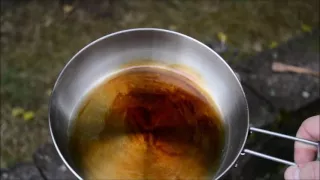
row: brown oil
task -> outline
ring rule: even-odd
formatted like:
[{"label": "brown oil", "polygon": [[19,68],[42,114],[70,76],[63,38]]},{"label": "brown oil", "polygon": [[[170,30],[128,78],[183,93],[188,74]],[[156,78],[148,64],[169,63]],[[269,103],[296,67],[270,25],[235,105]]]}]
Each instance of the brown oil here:
[{"label": "brown oil", "polygon": [[105,81],[91,91],[80,108],[73,125],[69,149],[76,168],[82,172],[82,176],[86,179],[210,179],[215,172],[222,153],[224,134],[223,124],[219,114],[215,109],[213,103],[197,85],[186,77],[176,72],[167,69],[155,67],[136,67],[127,69],[118,73]]}]

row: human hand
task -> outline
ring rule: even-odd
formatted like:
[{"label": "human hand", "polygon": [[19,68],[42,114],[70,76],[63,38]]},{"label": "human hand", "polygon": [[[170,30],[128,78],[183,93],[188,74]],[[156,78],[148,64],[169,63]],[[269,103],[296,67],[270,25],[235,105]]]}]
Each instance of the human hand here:
[{"label": "human hand", "polygon": [[[320,161],[314,161],[315,157],[317,153],[317,147],[305,144],[299,142],[295,142],[294,149],[294,160],[297,166],[292,166],[286,169],[284,176],[286,180],[320,180]],[[303,122],[298,131],[296,136],[298,137],[317,142],[320,141],[320,114],[309,118]]]}]

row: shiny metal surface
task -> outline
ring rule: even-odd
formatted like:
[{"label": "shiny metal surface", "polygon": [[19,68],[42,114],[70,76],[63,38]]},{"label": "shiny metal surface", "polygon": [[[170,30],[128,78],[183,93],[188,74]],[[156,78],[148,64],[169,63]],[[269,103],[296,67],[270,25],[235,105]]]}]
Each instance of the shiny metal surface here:
[{"label": "shiny metal surface", "polygon": [[[310,145],[316,146],[318,151],[316,160],[320,161],[320,144],[319,142],[315,142],[304,139],[299,138],[279,133],[266,130],[253,127],[251,127],[248,129],[252,132],[256,132],[265,134],[269,135],[286,139],[296,141]],[[277,162],[287,165],[292,166],[297,165],[293,162],[292,162],[275,157],[261,153],[253,151],[248,149],[244,149],[243,152],[245,153],[259,157]]]},{"label": "shiny metal surface", "polygon": [[277,162],[290,166],[292,166],[296,165],[295,163],[285,160],[278,158],[268,155],[254,151],[248,149],[244,149],[244,151],[243,152],[247,154],[248,154],[262,158]]},{"label": "shiny metal surface", "polygon": [[136,60],[147,59],[167,64],[181,64],[190,67],[202,77],[204,87],[215,102],[223,118],[226,128],[226,143],[224,148],[224,152],[220,168],[212,179],[218,179],[231,168],[242,151],[247,137],[249,127],[248,108],[246,98],[239,81],[234,73],[224,60],[216,53],[205,45],[198,41],[185,35],[171,31],[159,29],[146,28],[121,31],[105,36],[91,43],[78,52],[69,62],[62,71],[57,80],[52,93],[49,111],[49,120],[51,134],[55,145],[59,154],[69,169],[80,179],[81,172],[74,168],[67,148],[69,127],[75,113],[83,97],[98,83],[106,77],[118,70],[123,64],[138,61]]},{"label": "shiny metal surface", "polygon": [[295,137],[294,137],[287,135],[279,133],[266,130],[252,127],[249,127],[250,131],[258,132],[261,133],[270,135],[283,138],[286,139],[287,139],[300,142],[311,145],[318,146],[318,143],[316,142],[311,141]]}]

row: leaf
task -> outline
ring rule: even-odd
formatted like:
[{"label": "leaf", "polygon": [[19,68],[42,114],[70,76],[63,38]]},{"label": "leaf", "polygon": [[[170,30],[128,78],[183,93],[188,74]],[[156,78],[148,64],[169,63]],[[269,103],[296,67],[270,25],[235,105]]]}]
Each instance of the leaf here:
[{"label": "leaf", "polygon": [[46,92],[47,95],[50,96],[52,92],[51,88],[50,90],[49,88]]},{"label": "leaf", "polygon": [[17,108],[13,108],[11,113],[13,117],[15,117],[19,116],[24,113],[24,109],[23,109],[19,107],[15,107]]},{"label": "leaf", "polygon": [[25,121],[29,121],[33,119],[34,119],[35,115],[34,112],[30,111],[26,111],[28,112],[23,113],[23,118]]},{"label": "leaf", "polygon": [[74,8],[73,6],[67,4],[63,6],[63,10],[65,14],[67,14],[71,12]]},{"label": "leaf", "polygon": [[217,35],[219,40],[223,43],[225,43],[227,40],[227,35],[222,32],[219,32]]},{"label": "leaf", "polygon": [[312,29],[309,25],[303,24],[302,24],[301,28],[303,32],[311,32],[312,30]]},{"label": "leaf", "polygon": [[269,46],[269,48],[273,49],[274,48],[278,46],[278,43],[274,41],[272,41]]},{"label": "leaf", "polygon": [[168,27],[170,31],[171,29],[173,31],[177,30],[177,27],[175,25],[171,25]]}]

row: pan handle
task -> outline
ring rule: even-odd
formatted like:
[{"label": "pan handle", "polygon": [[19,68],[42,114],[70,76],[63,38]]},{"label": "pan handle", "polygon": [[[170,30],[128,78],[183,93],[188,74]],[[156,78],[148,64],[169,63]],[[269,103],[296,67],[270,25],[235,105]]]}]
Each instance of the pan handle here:
[{"label": "pan handle", "polygon": [[[320,161],[320,142],[315,142],[299,138],[274,132],[257,128],[251,127],[250,128],[250,132],[256,132],[278,137],[295,141],[301,142],[306,144],[313,145],[317,147],[317,160]],[[297,165],[293,162],[292,162],[278,158],[268,155],[254,151],[248,149],[244,149],[243,151],[244,153],[259,157],[273,161],[285,164],[286,165],[292,166]]]}]

